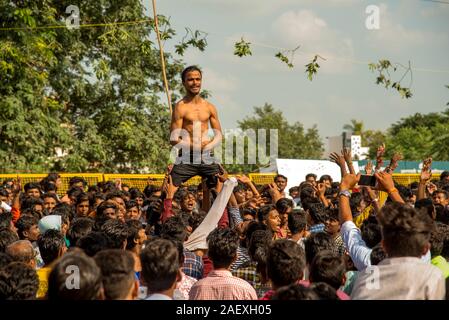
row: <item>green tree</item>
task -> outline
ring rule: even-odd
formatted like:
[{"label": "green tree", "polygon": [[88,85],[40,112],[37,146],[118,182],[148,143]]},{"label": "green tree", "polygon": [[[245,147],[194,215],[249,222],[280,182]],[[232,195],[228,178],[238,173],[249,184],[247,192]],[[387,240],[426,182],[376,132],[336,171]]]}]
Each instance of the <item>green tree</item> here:
[{"label": "green tree", "polygon": [[[305,130],[302,124],[298,122],[293,123],[289,123],[283,115],[282,111],[274,109],[271,104],[266,104],[262,107],[254,107],[254,115],[246,118],[238,122],[239,128],[243,130],[253,129],[257,132],[258,129],[266,129],[267,133],[271,129],[277,129],[279,146],[278,153],[278,158],[299,159],[320,159],[323,151],[323,145],[319,135],[317,127],[315,125],[311,128]],[[231,172],[254,171],[260,168],[260,166],[238,165],[229,166]],[[269,145],[266,149],[269,150]]]},{"label": "green tree", "polygon": [[[161,105],[159,96],[163,89],[161,78],[161,68],[158,49],[149,38],[154,26],[152,20],[145,16],[142,2],[138,0],[60,1],[37,0],[32,2],[14,1],[1,1],[0,6],[0,27],[29,27],[55,25],[65,26],[66,9],[70,4],[80,7],[80,24],[91,24],[145,20],[149,23],[103,26],[70,30],[66,28],[17,30],[0,31],[0,161],[3,171],[27,170],[32,171],[64,170],[69,171],[135,172],[141,169],[160,172],[167,163],[169,152],[168,138],[170,117],[166,106]],[[173,102],[178,96],[180,84],[176,77],[183,68],[183,64],[166,53],[168,81],[173,91]],[[161,16],[160,21],[163,39],[169,38],[175,33],[165,18]],[[57,150],[62,151],[62,156],[57,154]]]},{"label": "green tree", "polygon": [[362,137],[362,141],[363,141],[364,127],[363,121],[359,121],[355,119],[351,119],[350,122],[352,123],[348,124],[345,124],[342,129],[352,134],[353,135],[359,135]]},{"label": "green tree", "polygon": [[368,156],[371,160],[376,158],[377,149],[380,145],[386,141],[386,133],[383,132],[379,130],[367,130],[364,132],[364,136],[362,141],[362,145],[365,147],[369,147],[369,151]]}]

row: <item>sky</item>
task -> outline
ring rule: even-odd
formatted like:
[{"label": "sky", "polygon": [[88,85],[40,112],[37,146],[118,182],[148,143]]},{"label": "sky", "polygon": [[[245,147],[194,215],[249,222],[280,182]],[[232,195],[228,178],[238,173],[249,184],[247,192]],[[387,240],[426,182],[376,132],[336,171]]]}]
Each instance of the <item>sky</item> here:
[{"label": "sky", "polygon": [[[182,58],[187,65],[196,64],[203,69],[203,88],[212,92],[210,100],[217,108],[222,127],[228,129],[237,128],[237,121],[252,115],[254,106],[262,106],[267,102],[282,111],[290,123],[300,121],[306,129],[316,124],[324,144],[327,137],[341,134],[343,126],[352,119],[364,121],[365,129],[386,130],[392,123],[417,112],[425,113],[443,111],[449,99],[449,89],[444,87],[449,84],[449,0],[445,3],[415,0],[162,0],[157,2],[157,12],[170,18],[171,25],[177,30],[177,36],[164,44],[164,51],[173,52],[173,46],[185,36],[185,28],[207,32],[208,46],[204,52],[190,48]],[[412,66],[412,77],[406,76],[400,85],[407,87],[411,84],[412,99],[402,99],[397,91],[374,84],[377,76],[368,69],[368,63],[386,59],[396,63]],[[312,83],[307,78],[304,67],[317,53],[327,60],[318,60],[321,67]],[[370,4],[379,7],[379,30],[369,30],[365,23],[369,15],[365,10]],[[239,58],[233,55],[234,45],[242,37],[251,44],[252,56]],[[294,68],[290,69],[273,56],[279,51],[293,49],[300,45],[293,59]],[[401,68],[391,78],[396,81],[401,78],[405,70]],[[150,5],[151,1],[145,1],[146,5]]]}]

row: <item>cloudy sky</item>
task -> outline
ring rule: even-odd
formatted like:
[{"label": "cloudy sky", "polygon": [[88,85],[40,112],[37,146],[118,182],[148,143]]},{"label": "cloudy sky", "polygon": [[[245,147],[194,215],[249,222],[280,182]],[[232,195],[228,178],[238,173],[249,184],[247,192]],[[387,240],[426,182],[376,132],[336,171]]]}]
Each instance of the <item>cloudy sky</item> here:
[{"label": "cloudy sky", "polygon": [[[419,0],[184,0],[160,0],[158,4],[158,12],[169,17],[172,25],[178,32],[175,41],[165,43],[165,49],[171,52],[174,44],[184,36],[184,26],[208,32],[208,48],[202,53],[195,49],[189,49],[183,59],[188,64],[199,64],[204,70],[203,88],[210,90],[213,96],[210,100],[217,106],[223,128],[236,128],[238,120],[252,114],[253,107],[269,103],[282,111],[290,122],[299,121],[307,128],[316,124],[324,143],[326,137],[340,134],[343,126],[352,118],[363,120],[367,129],[385,129],[401,118],[419,112],[443,111],[449,99],[449,90],[443,86],[449,84],[449,4]],[[412,91],[414,95],[412,99],[401,99],[396,91],[385,89],[375,84],[376,75],[368,69],[367,62],[375,62],[382,58],[406,65],[411,61],[413,72]],[[315,54],[319,54],[327,60],[320,62],[321,67],[316,78],[311,83],[306,77],[304,65],[310,61]],[[365,11],[368,5],[376,5],[380,10],[380,30],[368,30],[365,25],[368,15]],[[290,69],[274,57],[279,48],[292,49],[301,46],[294,58],[294,68]],[[233,55],[234,45],[242,36],[251,43],[252,56],[240,58]],[[406,77],[401,84],[406,87],[411,83],[410,77]],[[393,80],[400,80],[402,72],[392,75]]]}]

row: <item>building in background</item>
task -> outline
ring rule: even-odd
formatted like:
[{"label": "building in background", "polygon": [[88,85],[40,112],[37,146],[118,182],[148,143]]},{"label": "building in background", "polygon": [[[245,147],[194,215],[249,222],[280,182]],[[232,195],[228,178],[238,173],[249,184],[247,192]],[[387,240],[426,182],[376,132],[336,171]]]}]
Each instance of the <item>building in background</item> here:
[{"label": "building in background", "polygon": [[369,152],[369,147],[362,147],[361,136],[359,135],[352,135],[344,131],[341,135],[337,136],[327,137],[328,141],[327,149],[324,154],[324,158],[328,159],[330,154],[333,152],[340,153],[343,148],[350,148],[352,154],[353,160],[365,160]]}]

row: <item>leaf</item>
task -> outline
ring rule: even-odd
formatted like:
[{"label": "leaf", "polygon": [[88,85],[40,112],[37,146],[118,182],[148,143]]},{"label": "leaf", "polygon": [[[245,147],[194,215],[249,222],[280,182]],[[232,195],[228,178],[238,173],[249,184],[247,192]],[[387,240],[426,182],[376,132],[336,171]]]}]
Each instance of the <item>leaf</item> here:
[{"label": "leaf", "polygon": [[250,46],[251,43],[250,42],[246,42],[242,37],[240,42],[236,42],[234,46],[234,55],[241,57],[247,56],[252,54]]}]

